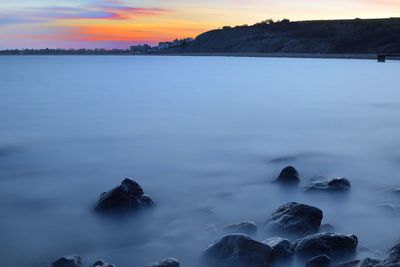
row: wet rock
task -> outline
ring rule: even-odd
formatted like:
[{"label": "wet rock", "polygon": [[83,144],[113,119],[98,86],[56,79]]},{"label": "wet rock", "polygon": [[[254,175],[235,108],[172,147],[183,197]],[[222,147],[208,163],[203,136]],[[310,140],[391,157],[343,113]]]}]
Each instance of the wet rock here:
[{"label": "wet rock", "polygon": [[399,267],[400,265],[400,243],[394,246],[389,250],[389,254],[388,257],[376,265],[376,267]]},{"label": "wet rock", "polygon": [[64,256],[59,258],[50,264],[50,267],[77,267],[81,266],[81,257],[78,255],[67,255],[69,256]]},{"label": "wet rock", "polygon": [[245,221],[247,222],[244,222],[236,224],[231,224],[226,226],[222,229],[224,233],[230,234],[235,233],[241,233],[252,236],[253,235],[255,235],[257,231],[257,225],[253,222],[249,221]]},{"label": "wet rock", "polygon": [[297,170],[292,166],[286,166],[281,172],[276,180],[278,182],[285,184],[296,184],[300,182],[299,174]]},{"label": "wet rock", "polygon": [[215,266],[244,267],[267,267],[271,266],[273,259],[273,251],[271,247],[263,243],[253,240],[245,234],[234,234],[232,235],[226,235],[215,243],[209,246],[203,255],[203,259],[207,265]]},{"label": "wet rock", "polygon": [[264,240],[263,242],[272,248],[274,252],[274,256],[277,258],[287,258],[293,255],[293,244],[287,239],[282,238],[278,237],[275,237]]},{"label": "wet rock", "polygon": [[339,258],[343,258],[351,256],[355,254],[358,243],[358,238],[354,235],[331,233],[319,233],[317,234],[311,235],[297,241],[294,248],[295,252],[300,258],[305,259],[317,256],[321,254],[324,254],[330,257]]},{"label": "wet rock", "polygon": [[352,260],[350,261],[342,262],[335,265],[335,267],[358,267],[360,264],[360,260]]},{"label": "wet rock", "polygon": [[334,178],[330,180],[324,181],[316,181],[306,187],[306,191],[337,191],[335,192],[343,191],[347,191],[351,189],[351,184],[349,180],[345,178],[341,177],[342,178]]},{"label": "wet rock", "polygon": [[323,216],[323,212],[318,208],[311,206],[295,202],[291,202],[281,206],[271,215],[270,219],[266,222],[266,226],[268,230],[272,231],[276,231],[282,233],[307,234],[317,232],[321,224]]},{"label": "wet rock", "polygon": [[363,267],[373,267],[377,265],[381,262],[381,260],[369,258],[370,257],[366,258],[362,261],[362,262],[360,266]]},{"label": "wet rock", "polygon": [[306,262],[305,267],[330,267],[331,263],[330,257],[326,255],[322,254],[312,258]]},{"label": "wet rock", "polygon": [[177,259],[173,258],[168,258],[161,261],[152,263],[145,265],[145,267],[179,267],[180,265],[179,261]]},{"label": "wet rock", "polygon": [[95,262],[92,266],[93,267],[116,267],[116,265],[112,264],[110,264],[106,262],[103,260],[99,260]]},{"label": "wet rock", "polygon": [[395,194],[400,194],[400,187],[396,187],[394,188],[393,188],[390,190],[389,191]]},{"label": "wet rock", "polygon": [[128,178],[127,178],[122,181],[120,185],[109,191],[101,194],[100,198],[95,207],[95,210],[99,212],[120,213],[135,211],[140,209],[154,206],[152,199],[145,195],[141,186],[136,182]]}]

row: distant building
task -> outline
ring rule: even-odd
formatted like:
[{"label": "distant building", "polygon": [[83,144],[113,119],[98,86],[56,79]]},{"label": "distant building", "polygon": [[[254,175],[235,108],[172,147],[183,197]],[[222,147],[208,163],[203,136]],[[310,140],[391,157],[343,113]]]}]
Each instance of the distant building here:
[{"label": "distant building", "polygon": [[185,45],[189,43],[194,41],[193,38],[185,38],[183,39],[175,39],[174,41],[170,42],[160,42],[157,47],[154,47],[158,50],[161,50],[176,47],[180,47]]},{"label": "distant building", "polygon": [[138,45],[130,46],[130,52],[134,54],[143,54],[148,52],[151,48],[152,47],[147,44],[142,44],[144,45]]}]

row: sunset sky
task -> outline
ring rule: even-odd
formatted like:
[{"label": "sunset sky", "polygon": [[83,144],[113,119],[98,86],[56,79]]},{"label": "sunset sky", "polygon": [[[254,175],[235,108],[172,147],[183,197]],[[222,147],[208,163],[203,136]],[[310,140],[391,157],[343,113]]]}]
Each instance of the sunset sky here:
[{"label": "sunset sky", "polygon": [[161,41],[168,41],[176,38],[193,37],[205,31],[227,25],[251,24],[270,18],[275,20],[285,18],[296,20],[345,18],[369,18],[400,17],[400,0],[148,0],[144,1],[126,0],[0,0],[0,49],[15,48],[78,48],[82,47],[91,48],[126,48],[130,45],[141,43],[155,44]]}]

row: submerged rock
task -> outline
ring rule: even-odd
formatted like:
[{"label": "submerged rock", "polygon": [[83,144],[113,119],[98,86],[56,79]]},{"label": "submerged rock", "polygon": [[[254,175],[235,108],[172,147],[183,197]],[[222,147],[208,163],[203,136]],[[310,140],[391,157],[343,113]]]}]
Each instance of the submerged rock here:
[{"label": "submerged rock", "polygon": [[287,258],[293,255],[293,244],[287,239],[282,238],[278,237],[274,237],[272,238],[268,238],[262,242],[266,244],[272,248],[274,252],[274,256],[279,259],[280,258]]},{"label": "submerged rock", "polygon": [[370,257],[366,258],[362,261],[362,262],[360,266],[363,267],[373,267],[377,265],[381,262],[381,260],[369,258]]},{"label": "submerged rock", "polygon": [[400,265],[400,243],[398,243],[389,250],[389,254],[388,257],[376,265],[374,266],[379,267],[399,267]]},{"label": "submerged rock", "polygon": [[305,267],[330,267],[331,263],[330,257],[324,254],[320,255],[319,255],[312,258],[306,262]]},{"label": "submerged rock", "polygon": [[245,221],[247,222],[244,222],[236,224],[231,224],[226,226],[222,229],[225,233],[229,234],[236,233],[241,233],[252,236],[253,234],[254,236],[257,232],[257,225],[253,222],[249,221]]},{"label": "submerged rock", "polygon": [[358,243],[358,238],[354,235],[345,234],[329,233],[316,233],[318,234],[311,235],[297,241],[295,245],[295,252],[300,258],[307,259],[317,256],[321,254],[324,254],[330,257],[340,258],[344,258],[355,254]]},{"label": "submerged rock", "polygon": [[340,178],[334,178],[330,180],[324,181],[316,181],[306,187],[306,191],[337,191],[335,192],[343,191],[347,191],[351,189],[351,184],[349,180],[346,178],[342,177]]},{"label": "submerged rock", "polygon": [[92,266],[93,267],[116,267],[116,265],[112,264],[110,264],[106,262],[103,260],[99,260],[95,262]]},{"label": "submerged rock", "polygon": [[209,246],[203,255],[203,259],[208,265],[215,266],[244,267],[267,267],[271,266],[273,258],[273,251],[271,247],[263,243],[253,240],[245,234],[234,234],[225,236],[215,243]]},{"label": "submerged rock", "polygon": [[120,213],[127,212],[136,211],[140,209],[154,206],[152,199],[145,195],[143,189],[137,182],[132,180],[128,178],[125,178],[120,185],[109,191],[101,194],[100,198],[95,207],[95,211],[101,212]]},{"label": "submerged rock", "polygon": [[179,261],[177,259],[173,258],[168,258],[161,261],[152,263],[145,265],[145,267],[179,267],[180,265]]},{"label": "submerged rock", "polygon": [[59,258],[50,264],[50,267],[77,267],[81,266],[81,257],[78,255],[67,255],[69,256],[64,256]]},{"label": "submerged rock", "polygon": [[276,181],[284,184],[296,184],[300,182],[299,174],[297,170],[292,166],[286,166],[281,172],[277,178]]},{"label": "submerged rock", "polygon": [[281,206],[272,214],[270,218],[266,223],[268,230],[273,231],[284,233],[306,234],[310,233],[317,232],[321,224],[323,216],[323,212],[318,208],[311,206],[295,202],[291,202]]}]

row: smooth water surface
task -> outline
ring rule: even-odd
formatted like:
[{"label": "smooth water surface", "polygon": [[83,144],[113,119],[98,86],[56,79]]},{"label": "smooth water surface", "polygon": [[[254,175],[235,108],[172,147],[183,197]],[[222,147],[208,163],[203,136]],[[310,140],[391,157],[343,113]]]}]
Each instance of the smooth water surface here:
[{"label": "smooth water surface", "polygon": [[[324,211],[323,223],[331,223],[337,231],[358,234],[360,247],[384,251],[400,237],[399,215],[394,212],[380,210],[376,205],[384,203],[400,204],[400,197],[386,190],[400,185],[400,62],[390,61],[383,64],[365,60],[243,58],[223,57],[132,57],[94,56],[56,57],[0,57],[0,234],[1,240],[0,257],[4,266],[39,266],[56,257],[72,253],[80,253],[87,265],[102,257],[120,267],[136,267],[168,257],[177,257],[183,266],[198,267],[198,258],[206,247],[221,235],[220,228],[227,224],[253,219],[259,226],[258,241],[267,238],[262,228],[263,223],[278,206],[290,201],[297,201],[317,206]],[[138,181],[157,204],[157,208],[149,214],[122,219],[109,219],[93,214],[92,208],[101,193],[117,185],[126,176]],[[306,194],[301,188],[316,176],[330,177],[343,176],[351,180],[353,188],[348,195]],[[302,185],[296,190],[281,189],[271,182],[286,165],[294,165],[300,172]]]}]

